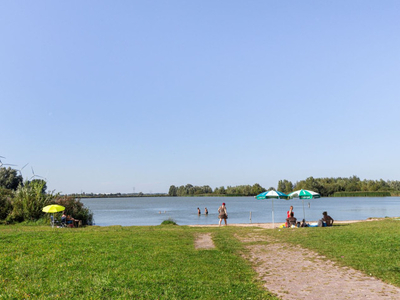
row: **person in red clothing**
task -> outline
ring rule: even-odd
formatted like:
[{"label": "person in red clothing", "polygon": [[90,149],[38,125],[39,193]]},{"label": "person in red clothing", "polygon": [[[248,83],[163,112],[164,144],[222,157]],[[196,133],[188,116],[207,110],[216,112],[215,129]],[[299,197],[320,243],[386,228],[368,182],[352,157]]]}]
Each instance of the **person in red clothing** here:
[{"label": "person in red clothing", "polygon": [[[293,213],[294,216],[293,207],[294,206],[290,206],[289,212],[288,210],[287,213],[287,218],[290,218],[292,213]],[[286,220],[285,227],[287,228],[288,227],[288,223]]]}]

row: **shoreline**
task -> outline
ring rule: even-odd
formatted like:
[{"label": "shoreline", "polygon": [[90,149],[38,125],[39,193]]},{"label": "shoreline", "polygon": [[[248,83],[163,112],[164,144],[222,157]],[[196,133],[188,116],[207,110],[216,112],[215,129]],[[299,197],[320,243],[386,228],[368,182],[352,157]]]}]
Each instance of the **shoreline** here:
[{"label": "shoreline", "polygon": [[[278,228],[278,230],[281,225],[285,224],[285,222],[278,222],[274,223],[235,223],[229,224],[226,226],[237,227],[258,227],[266,229],[271,229]],[[362,220],[358,220],[334,221],[334,225],[337,224],[346,224],[362,222],[366,222],[377,221],[385,218],[368,218],[370,219]],[[184,226],[193,227],[220,227],[219,224],[211,224],[206,225],[186,225]],[[313,223],[319,221],[311,221],[307,223]],[[226,225],[221,225],[222,228]]]}]

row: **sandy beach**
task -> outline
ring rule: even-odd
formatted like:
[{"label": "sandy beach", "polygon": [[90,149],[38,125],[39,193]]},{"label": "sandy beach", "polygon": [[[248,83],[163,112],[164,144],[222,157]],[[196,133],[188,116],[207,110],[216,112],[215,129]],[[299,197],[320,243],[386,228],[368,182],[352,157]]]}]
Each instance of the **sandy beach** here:
[{"label": "sandy beach", "polygon": [[[277,223],[242,223],[237,224],[233,223],[234,224],[229,224],[226,226],[246,227],[258,227],[266,229],[269,229],[278,228],[284,224],[286,224],[282,222]],[[363,220],[358,220],[334,221],[334,224],[345,224],[361,222],[364,222],[375,221],[379,219],[373,218],[369,219]],[[219,227],[218,222],[217,224],[207,225],[187,225],[190,227]],[[307,223],[313,223],[319,221],[311,221]],[[222,225],[220,226],[224,226],[226,225]]]}]

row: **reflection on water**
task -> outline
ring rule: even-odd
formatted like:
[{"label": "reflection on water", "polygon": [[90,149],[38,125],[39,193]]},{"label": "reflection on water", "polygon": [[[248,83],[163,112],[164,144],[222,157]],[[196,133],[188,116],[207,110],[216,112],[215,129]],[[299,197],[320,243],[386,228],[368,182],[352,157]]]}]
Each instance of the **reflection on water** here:
[{"label": "reflection on water", "polygon": [[[228,212],[228,223],[272,223],[272,200],[257,200],[251,197],[137,197],[135,198],[102,198],[82,199],[81,201],[93,212],[96,225],[104,226],[115,225],[129,226],[136,225],[160,225],[163,220],[172,219],[180,225],[198,225],[218,224],[218,207],[225,201]],[[273,204],[274,210],[275,222],[284,222],[290,205],[294,206],[295,217],[301,220],[304,214],[307,221],[316,221],[322,217],[322,212],[326,211],[336,220],[364,220],[371,217],[393,217],[400,216],[400,197],[373,197],[369,198],[325,198],[305,200],[303,209],[303,201],[298,199],[288,200],[275,199]],[[209,215],[204,214],[204,207],[208,207]],[[199,217],[197,214],[197,207],[199,207],[202,213]]]}]

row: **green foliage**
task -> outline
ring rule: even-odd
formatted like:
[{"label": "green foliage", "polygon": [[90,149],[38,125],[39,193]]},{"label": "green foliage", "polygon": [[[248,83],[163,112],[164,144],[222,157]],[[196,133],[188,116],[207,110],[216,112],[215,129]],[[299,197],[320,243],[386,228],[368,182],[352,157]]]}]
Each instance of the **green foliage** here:
[{"label": "green foliage", "polygon": [[42,208],[52,203],[55,197],[52,193],[43,193],[45,182],[40,180],[36,181],[26,182],[23,186],[21,185],[18,187],[12,200],[12,204],[13,208],[11,212],[7,217],[7,221],[14,222],[31,221],[35,221],[43,217],[44,215]]},{"label": "green foliage", "polygon": [[293,184],[292,182],[285,179],[284,180],[280,180],[278,183],[278,188],[277,190],[282,192],[286,194],[287,194],[293,191]]},{"label": "green foliage", "polygon": [[357,192],[338,192],[334,193],[333,197],[382,197],[391,196],[391,193],[389,192],[372,192],[364,191],[361,191]]},{"label": "green foliage", "polygon": [[171,185],[168,193],[169,196],[177,196],[177,188],[173,185]]},{"label": "green foliage", "polygon": [[207,185],[203,186],[194,186],[190,184],[185,185],[187,186],[183,186],[183,185],[178,188],[174,187],[176,186],[171,186],[170,188],[169,195],[172,196],[175,194],[177,196],[190,196],[203,195],[212,194],[213,192],[211,187]]},{"label": "green foliage", "polygon": [[248,185],[234,186],[236,187],[229,186],[225,189],[222,185],[221,187],[217,188],[213,191],[211,187],[207,185],[203,186],[194,186],[190,184],[183,186],[183,185],[178,188],[174,186],[175,185],[170,186],[169,192],[169,196],[196,196],[213,195],[236,196],[254,196],[265,191],[265,188],[262,187],[257,183],[252,186]]},{"label": "green foliage", "polygon": [[74,219],[81,220],[83,225],[92,225],[93,223],[93,213],[87,208],[84,205],[80,200],[81,199],[76,199],[75,197],[69,196],[60,196],[56,198],[55,203],[57,204],[65,207],[65,211],[66,215],[71,215]]},{"label": "green foliage", "polygon": [[12,201],[13,193],[11,190],[0,187],[0,220],[5,220],[9,214],[12,210]]},{"label": "green foliage", "polygon": [[258,183],[254,184],[251,188],[251,194],[254,195],[254,196],[264,192],[266,190],[259,184]]},{"label": "green foliage", "polygon": [[[335,195],[341,195],[337,193],[343,192],[387,192],[381,195],[387,196],[392,193],[396,195],[396,191],[400,191],[400,181],[385,181],[381,179],[376,181],[372,180],[365,180],[361,181],[359,177],[355,176],[352,176],[348,178],[337,177],[339,178],[316,178],[310,177],[304,180],[298,182],[294,185],[293,190],[305,189],[314,191],[320,193],[322,197],[327,197]],[[360,193],[354,196],[364,196],[362,193]],[[373,194],[367,193],[366,196],[371,196]],[[352,194],[348,194],[351,196]]]},{"label": "green foliage", "polygon": [[42,212],[43,207],[55,203],[62,205],[66,207],[66,213],[83,222],[83,225],[93,225],[93,213],[78,200],[73,197],[62,197],[56,194],[46,192],[47,188],[47,182],[41,179],[35,179],[31,181],[27,181],[22,185],[22,176],[17,175],[17,171],[10,168],[0,168],[0,220],[10,223],[15,222],[30,222],[30,224],[41,224],[48,221],[44,212]]},{"label": "green foliage", "polygon": [[177,224],[173,219],[169,218],[169,219],[165,220],[160,224],[162,225],[177,225]]},{"label": "green foliage", "polygon": [[45,180],[41,179],[33,179],[33,180],[28,182],[28,183],[32,183],[41,185],[42,187],[42,193],[46,193],[47,189],[47,182]]},{"label": "green foliage", "polygon": [[219,195],[224,195],[226,194],[226,190],[224,186],[220,186],[222,187],[216,188],[215,187],[214,194]]},{"label": "green foliage", "polygon": [[21,185],[23,183],[23,179],[21,175],[18,175],[17,171],[9,167],[7,168],[2,167],[1,169],[0,167],[0,187],[7,189],[14,190],[16,190],[20,184]]}]

